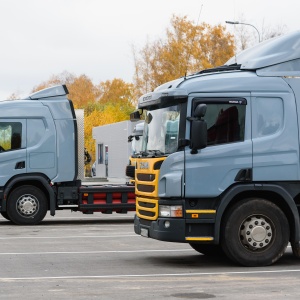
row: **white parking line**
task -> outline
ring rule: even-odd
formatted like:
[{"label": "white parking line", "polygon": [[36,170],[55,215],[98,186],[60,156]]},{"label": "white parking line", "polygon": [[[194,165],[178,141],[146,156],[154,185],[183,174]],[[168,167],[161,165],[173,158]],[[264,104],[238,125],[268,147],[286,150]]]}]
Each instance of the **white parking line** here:
[{"label": "white parking line", "polygon": [[55,216],[53,219],[49,218],[45,218],[44,221],[54,221],[54,219],[58,219],[62,220],[66,219],[70,220],[97,220],[101,221],[105,220],[114,221],[120,219],[132,219],[132,221],[134,217],[132,216],[121,216],[103,217],[99,216],[99,217],[64,217]]},{"label": "white parking line", "polygon": [[132,250],[110,250],[90,251],[81,251],[75,252],[77,251],[67,251],[69,252],[64,251],[38,252],[6,252],[0,253],[0,256],[7,255],[36,255],[65,254],[93,254],[114,253],[118,253],[116,254],[123,253],[136,253],[157,252],[188,252],[193,251],[196,255],[197,253],[194,249],[190,248],[185,248],[187,249],[181,248],[183,249],[152,249]]},{"label": "white parking line", "polygon": [[76,220],[83,219],[98,219],[100,220],[109,219],[128,218],[134,219],[132,218],[135,216],[131,215],[132,216],[128,215],[123,216],[121,215],[114,215],[104,216],[102,215],[90,217],[85,217],[81,215],[81,216],[68,217],[66,216],[55,216],[46,218],[43,220],[47,221],[55,219],[72,219]]},{"label": "white parking line", "polygon": [[19,280],[46,280],[77,279],[108,279],[129,278],[164,277],[181,277],[179,276],[188,277],[196,276],[223,275],[250,275],[257,274],[255,275],[266,274],[274,274],[279,273],[283,274],[290,273],[296,273],[300,272],[300,269],[294,269],[290,270],[278,270],[244,271],[220,272],[209,272],[187,273],[177,273],[155,274],[128,274],[116,275],[82,276],[71,276],[37,277],[0,277],[0,282],[4,281]]},{"label": "white parking line", "polygon": [[11,237],[0,237],[0,240],[4,240],[21,239],[60,239],[79,238],[112,238],[131,237],[140,237],[139,235],[133,234],[129,234],[125,235],[125,234],[123,235],[103,235],[95,236],[97,235],[90,236],[86,235],[82,236],[51,236],[47,237],[43,236],[39,237],[40,236],[29,236]]},{"label": "white parking line", "polygon": [[[97,223],[93,224],[84,223],[82,224],[72,224],[70,228],[70,224],[60,225],[35,225],[34,226],[35,231],[37,229],[41,230],[42,229],[46,229],[44,230],[55,228],[53,229],[62,228],[66,228],[69,230],[75,230],[76,228],[91,227],[95,228],[100,226],[101,229],[108,228],[112,230],[112,229],[116,229],[112,227],[124,227],[124,224],[120,223],[121,224],[100,224],[102,223],[96,224]],[[32,229],[33,227],[32,225],[28,226],[22,225],[22,229]],[[16,226],[14,225],[10,226],[12,227],[5,227],[11,229],[12,229]],[[128,228],[133,228],[133,224],[128,225],[131,226]],[[125,226],[127,225],[126,223]]]},{"label": "white parking line", "polygon": [[113,250],[93,251],[83,251],[75,252],[77,251],[69,252],[56,251],[50,252],[22,252],[18,253],[16,252],[12,252],[0,253],[0,257],[2,255],[45,255],[56,254],[54,255],[61,254],[94,254],[113,253],[137,253],[156,252],[177,252],[192,251],[196,252],[194,250],[190,248],[191,249],[181,249],[159,250],[161,249],[155,250],[144,250],[146,249],[140,250]]}]

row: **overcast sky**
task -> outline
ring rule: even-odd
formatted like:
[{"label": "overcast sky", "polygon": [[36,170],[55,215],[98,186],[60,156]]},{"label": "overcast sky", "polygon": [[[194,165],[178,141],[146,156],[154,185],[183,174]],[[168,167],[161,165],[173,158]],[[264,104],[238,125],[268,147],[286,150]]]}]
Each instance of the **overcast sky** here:
[{"label": "overcast sky", "polygon": [[[55,75],[67,71],[77,76],[84,74],[91,78],[94,84],[115,78],[120,78],[127,82],[132,82],[134,68],[132,50],[132,45],[139,49],[143,47],[148,39],[153,40],[164,37],[165,31],[173,14],[181,16],[187,15],[188,19],[197,23],[200,13],[200,22],[206,22],[213,25],[221,24],[225,25],[225,20],[239,20],[242,15],[250,23],[259,28],[264,24],[269,26],[286,25],[288,31],[300,30],[300,0],[294,0],[281,1],[275,0],[154,0],[148,1],[138,0],[5,0],[0,0],[0,38],[1,42],[0,57],[0,99],[5,99],[13,93],[18,93],[22,96],[28,95],[33,87]],[[233,31],[233,25],[227,25],[228,30]]]}]

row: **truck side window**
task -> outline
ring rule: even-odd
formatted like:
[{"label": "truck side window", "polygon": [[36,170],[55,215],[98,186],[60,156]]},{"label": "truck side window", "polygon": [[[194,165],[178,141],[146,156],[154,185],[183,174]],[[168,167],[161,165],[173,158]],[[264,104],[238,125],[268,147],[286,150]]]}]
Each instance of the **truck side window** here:
[{"label": "truck side window", "polygon": [[281,98],[263,98],[257,97],[253,102],[253,125],[252,132],[253,138],[257,138],[266,136],[274,134],[282,129],[284,123],[283,121],[284,115],[283,102]]},{"label": "truck side window", "polygon": [[21,148],[22,132],[22,124],[19,122],[0,122],[0,152],[19,149]]},{"label": "truck side window", "polygon": [[207,109],[205,117],[207,124],[208,131],[207,134],[207,146],[243,141],[244,139],[245,117],[246,105],[225,104],[219,103],[217,104],[207,104]]}]

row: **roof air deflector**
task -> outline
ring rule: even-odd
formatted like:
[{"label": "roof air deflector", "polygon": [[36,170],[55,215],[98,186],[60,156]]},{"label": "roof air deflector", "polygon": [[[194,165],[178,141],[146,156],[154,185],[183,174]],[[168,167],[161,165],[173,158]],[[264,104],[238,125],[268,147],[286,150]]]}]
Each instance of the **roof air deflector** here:
[{"label": "roof air deflector", "polygon": [[225,65],[227,66],[235,64],[241,65],[241,69],[250,70],[255,70],[271,66],[280,64],[285,62],[290,61],[296,60],[300,58],[300,31],[296,31],[288,34],[270,39],[263,42],[251,48],[245,50],[240,53],[226,62]]},{"label": "roof air deflector", "polygon": [[56,86],[55,86],[41,90],[30,95],[25,99],[29,99],[34,100],[39,99],[53,97],[59,96],[63,96],[68,94],[68,91],[66,86],[64,85],[58,85]]}]

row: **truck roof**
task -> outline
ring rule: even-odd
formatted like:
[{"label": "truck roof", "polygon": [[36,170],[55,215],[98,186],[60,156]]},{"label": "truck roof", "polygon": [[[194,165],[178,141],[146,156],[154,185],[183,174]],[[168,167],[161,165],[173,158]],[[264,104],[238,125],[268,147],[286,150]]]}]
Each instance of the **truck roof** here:
[{"label": "truck roof", "polygon": [[74,118],[73,113],[70,107],[69,101],[66,96],[68,93],[67,87],[64,85],[59,85],[44,89],[30,95],[24,99],[8,100],[0,101],[0,117],[9,117],[13,118],[22,116],[31,117],[41,116],[43,114],[41,110],[42,108],[47,106],[51,111],[52,115],[54,119],[65,118]]},{"label": "truck roof", "polygon": [[247,71],[232,71],[232,72],[208,74],[200,76],[196,76],[187,80],[181,82],[177,87],[177,88],[186,90],[187,94],[201,92],[201,93],[210,92],[244,92],[257,91],[266,92],[271,91],[284,92],[288,90],[286,82],[279,77],[258,77],[255,72]]}]

